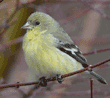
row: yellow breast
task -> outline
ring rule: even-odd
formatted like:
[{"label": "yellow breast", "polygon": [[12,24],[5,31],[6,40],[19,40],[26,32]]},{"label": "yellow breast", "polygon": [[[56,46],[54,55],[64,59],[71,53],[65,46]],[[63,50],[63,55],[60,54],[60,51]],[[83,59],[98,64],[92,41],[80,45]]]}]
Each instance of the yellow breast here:
[{"label": "yellow breast", "polygon": [[81,64],[76,62],[76,60],[75,60],[67,54],[65,53],[64,53],[55,47],[55,41],[56,41],[51,34],[47,34],[49,35],[40,35],[30,41],[28,40],[26,36],[25,37],[23,45],[23,49],[25,54],[25,58],[27,63],[30,68],[38,77],[39,78],[43,76],[52,77],[56,75],[57,74],[66,74],[70,72],[73,72],[77,70],[83,68],[80,66],[82,66]]}]

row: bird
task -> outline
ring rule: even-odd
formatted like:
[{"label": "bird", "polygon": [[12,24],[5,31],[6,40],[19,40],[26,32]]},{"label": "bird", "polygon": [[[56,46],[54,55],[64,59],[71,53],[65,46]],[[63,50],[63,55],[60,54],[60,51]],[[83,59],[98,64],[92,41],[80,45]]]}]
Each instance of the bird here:
[{"label": "bird", "polygon": [[[75,45],[71,38],[69,36],[55,19],[54,19],[49,15],[45,13],[36,11],[37,12],[32,13],[28,18],[26,24],[25,24],[20,28],[28,30],[26,32],[26,33],[23,38],[23,45],[22,45],[24,53],[25,59],[29,68],[32,72],[36,74],[36,79],[37,79],[39,84],[43,87],[47,86],[47,82],[46,79],[49,78],[56,77],[56,80],[60,83],[62,83],[61,75],[71,73],[69,72],[74,72],[84,68],[86,68],[90,66],[87,62],[87,60],[79,49],[77,45]],[[94,76],[99,82],[103,84],[107,84],[106,80],[102,77],[96,73],[91,69],[92,70],[85,71],[88,73]]]}]

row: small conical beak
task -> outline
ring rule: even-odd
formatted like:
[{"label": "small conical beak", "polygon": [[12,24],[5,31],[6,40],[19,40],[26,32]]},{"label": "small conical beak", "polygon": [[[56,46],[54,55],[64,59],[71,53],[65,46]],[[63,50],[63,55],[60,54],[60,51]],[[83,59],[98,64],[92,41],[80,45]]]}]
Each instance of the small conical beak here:
[{"label": "small conical beak", "polygon": [[32,29],[32,28],[28,22],[25,23],[27,24],[25,24],[20,28],[27,29]]}]

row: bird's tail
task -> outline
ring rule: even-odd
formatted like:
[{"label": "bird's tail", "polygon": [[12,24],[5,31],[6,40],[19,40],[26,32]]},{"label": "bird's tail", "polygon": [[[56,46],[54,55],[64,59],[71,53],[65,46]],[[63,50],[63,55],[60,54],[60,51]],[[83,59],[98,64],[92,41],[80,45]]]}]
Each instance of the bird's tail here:
[{"label": "bird's tail", "polygon": [[89,71],[91,75],[93,75],[99,82],[103,84],[107,84],[106,80],[102,77],[93,71]]}]

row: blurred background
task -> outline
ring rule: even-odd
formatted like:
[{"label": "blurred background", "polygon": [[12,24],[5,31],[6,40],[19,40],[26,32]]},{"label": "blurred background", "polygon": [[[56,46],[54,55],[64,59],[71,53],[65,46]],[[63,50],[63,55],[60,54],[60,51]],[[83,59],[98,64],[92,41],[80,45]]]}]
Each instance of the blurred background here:
[{"label": "blurred background", "polygon": [[[83,53],[87,53],[91,51],[94,51],[95,53],[90,55],[86,55],[87,61],[88,59],[88,64],[92,65],[107,59],[110,58],[110,52],[109,50],[104,52],[98,53],[96,51],[101,49],[110,48],[110,1],[108,0],[0,0],[0,85],[4,84],[8,84],[20,82],[20,83],[31,82],[36,81],[35,75],[29,70],[24,58],[24,56],[22,48],[22,41],[23,37],[26,32],[26,30],[22,30],[21,27],[26,21],[30,14],[36,11],[47,13],[60,23],[60,24],[69,35],[82,52]],[[32,88],[36,85],[30,86],[22,86],[18,88],[6,88],[0,89],[0,98],[37,98],[35,97],[42,98],[72,98],[70,97],[79,98],[90,98],[90,74],[89,76],[85,74],[77,74],[79,75],[72,76],[69,78],[65,78],[63,83],[59,85],[56,81],[54,82],[49,82],[47,87],[45,88],[41,87],[37,89]],[[96,72],[106,79],[108,83],[108,85],[103,85],[93,78],[93,93],[94,98],[110,98],[110,76],[109,78],[110,71],[109,73],[110,67],[110,62],[107,63],[102,65],[96,68],[94,68],[95,73]]]}]

